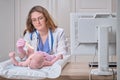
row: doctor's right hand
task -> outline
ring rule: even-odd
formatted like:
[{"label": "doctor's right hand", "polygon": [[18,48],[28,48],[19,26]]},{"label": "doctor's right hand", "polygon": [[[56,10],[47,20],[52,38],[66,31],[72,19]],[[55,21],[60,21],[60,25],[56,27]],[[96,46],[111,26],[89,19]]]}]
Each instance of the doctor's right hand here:
[{"label": "doctor's right hand", "polygon": [[25,46],[26,42],[24,39],[20,38],[17,42],[16,44],[17,48],[23,48]]},{"label": "doctor's right hand", "polygon": [[25,53],[25,50],[23,49],[26,43],[27,42],[23,39],[21,37],[17,42],[16,44],[18,53]]}]

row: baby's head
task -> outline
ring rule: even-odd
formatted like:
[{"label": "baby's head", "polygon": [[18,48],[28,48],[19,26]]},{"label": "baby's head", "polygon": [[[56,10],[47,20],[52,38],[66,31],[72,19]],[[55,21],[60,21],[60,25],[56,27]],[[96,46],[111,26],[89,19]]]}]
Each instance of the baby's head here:
[{"label": "baby's head", "polygon": [[44,58],[43,54],[34,53],[34,55],[29,65],[30,68],[33,69],[38,69],[43,67],[44,63]]}]

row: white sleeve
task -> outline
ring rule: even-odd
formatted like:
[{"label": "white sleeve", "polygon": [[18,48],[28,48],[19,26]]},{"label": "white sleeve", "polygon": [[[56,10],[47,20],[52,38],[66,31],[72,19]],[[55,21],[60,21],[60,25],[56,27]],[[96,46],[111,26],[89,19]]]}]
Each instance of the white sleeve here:
[{"label": "white sleeve", "polygon": [[65,40],[65,33],[63,29],[58,33],[58,37],[56,38],[58,38],[58,42],[57,46],[56,50],[57,48],[57,54],[61,54],[65,55],[67,53]]}]

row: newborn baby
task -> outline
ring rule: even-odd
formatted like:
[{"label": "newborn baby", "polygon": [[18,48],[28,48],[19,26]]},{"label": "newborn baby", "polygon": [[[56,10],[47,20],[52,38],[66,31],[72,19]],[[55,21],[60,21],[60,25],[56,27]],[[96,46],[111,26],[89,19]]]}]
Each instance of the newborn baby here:
[{"label": "newborn baby", "polygon": [[34,53],[29,56],[26,60],[22,62],[18,62],[15,58],[15,52],[13,52],[9,53],[9,56],[12,61],[14,65],[18,66],[29,67],[32,69],[37,69],[41,68],[45,66],[50,66],[56,62],[58,60],[63,58],[63,55],[62,54],[56,55],[58,56],[52,55],[48,55],[50,54],[40,51],[38,51]]}]

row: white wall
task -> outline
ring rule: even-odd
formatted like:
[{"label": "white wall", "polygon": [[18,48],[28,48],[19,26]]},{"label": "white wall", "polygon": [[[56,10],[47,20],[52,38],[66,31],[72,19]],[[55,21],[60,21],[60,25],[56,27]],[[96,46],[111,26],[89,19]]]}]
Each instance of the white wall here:
[{"label": "white wall", "polygon": [[118,24],[117,29],[117,50],[116,48],[117,52],[117,80],[120,80],[120,0],[117,0],[117,20]]},{"label": "white wall", "polygon": [[[23,31],[25,27],[26,17],[28,13],[28,12],[32,6],[37,5],[41,5],[46,8],[47,8],[50,13],[53,17],[54,21],[56,22],[58,26],[64,28],[67,37],[70,37],[70,13],[73,12],[81,12],[79,13],[85,12],[89,13],[90,12],[95,12],[93,13],[99,12],[103,12],[112,13],[114,8],[114,6],[112,4],[112,0],[91,0],[89,3],[89,0],[48,0],[50,1],[46,0],[42,1],[44,0],[15,0],[17,5],[15,6],[17,6],[16,11],[20,12],[19,13],[15,12],[21,17],[18,17],[18,19],[19,21],[15,23],[18,23],[18,27],[16,27],[17,33],[18,31],[20,35],[16,35],[16,41],[18,38],[18,36],[22,36]],[[88,47],[90,45],[87,45],[87,47],[81,47],[85,50],[81,50],[84,51],[80,53],[86,53],[86,52],[85,48],[87,48],[87,52],[89,53],[93,53],[93,48],[91,51],[90,47],[92,46]],[[19,26],[19,30],[18,28]],[[103,5],[100,5],[101,4]],[[17,16],[16,17],[17,19]]]},{"label": "white wall", "polygon": [[14,23],[14,0],[0,0],[0,29],[1,27],[0,32],[0,61],[2,61],[9,58],[8,55],[9,52],[14,50],[14,44],[15,46],[14,37],[14,28],[15,30]]},{"label": "white wall", "polygon": [[112,8],[111,10],[112,5],[111,4],[112,0],[76,0],[76,12],[112,12]]},{"label": "white wall", "polygon": [[48,5],[49,1],[48,3],[48,0],[15,0],[15,17],[16,21],[15,19],[16,26],[16,30],[18,34],[16,36],[16,40],[20,37],[22,37],[24,29],[25,29],[26,25],[26,21],[29,10],[35,5],[40,5],[48,9],[49,6]]},{"label": "white wall", "polygon": [[[69,37],[70,37],[70,13],[73,12],[99,12],[111,12],[109,13],[115,12],[115,4],[113,4],[115,0],[99,0],[98,2],[95,1],[97,0],[91,0],[91,4],[88,5],[89,1],[90,0],[1,0],[0,2],[1,10],[4,10],[2,14],[1,12],[2,17],[1,15],[2,18],[0,18],[1,22],[3,22],[3,23],[0,23],[2,26],[7,26],[8,30],[4,35],[9,37],[2,38],[1,40],[1,44],[6,43],[5,46],[1,47],[0,48],[2,53],[7,53],[4,55],[0,57],[2,57],[7,55],[9,51],[14,50],[14,48],[16,48],[15,44],[18,39],[18,38],[22,37],[23,31],[25,27],[26,18],[28,13],[29,9],[35,5],[41,5],[46,8],[47,8],[49,12],[50,12],[58,26],[64,28],[66,33],[66,36]],[[87,47],[82,47],[84,48],[83,50],[88,52],[89,53],[93,53],[93,52],[89,47],[93,48],[92,47],[91,45],[87,45]],[[1,32],[2,33],[1,36],[2,36],[4,30],[6,30],[6,27],[2,27]],[[101,6],[95,5],[98,4],[99,4],[100,1],[101,4],[104,3],[104,6],[100,5]],[[92,2],[97,2],[93,6],[92,3]],[[7,51],[5,51],[5,47],[8,48]],[[10,40],[7,38],[10,37]],[[84,4],[86,3],[87,5]],[[83,5],[85,6],[80,6]],[[87,8],[90,7],[92,8]],[[8,20],[7,22],[5,21]],[[2,21],[4,20],[4,22]],[[79,5],[80,4],[82,5]],[[7,23],[9,24],[6,24]],[[12,32],[9,32],[10,31]],[[8,44],[9,43],[11,44]]]}]

